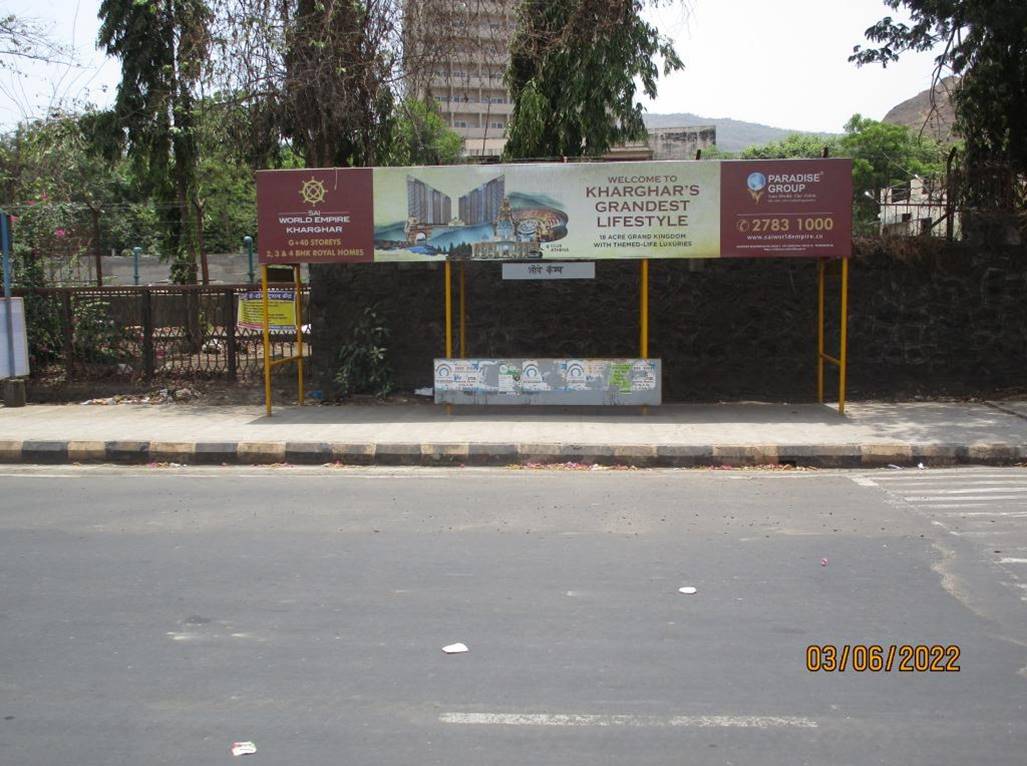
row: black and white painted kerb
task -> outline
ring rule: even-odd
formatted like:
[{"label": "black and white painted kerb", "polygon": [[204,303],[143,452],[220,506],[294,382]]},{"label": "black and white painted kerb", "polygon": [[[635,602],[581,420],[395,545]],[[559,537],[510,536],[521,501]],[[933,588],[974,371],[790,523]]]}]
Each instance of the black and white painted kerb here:
[{"label": "black and white painted kerb", "polygon": [[830,468],[884,467],[890,465],[913,467],[920,463],[934,467],[956,465],[1014,465],[1027,462],[1027,444],[885,444],[761,445],[632,445],[545,443],[365,443],[287,442],[49,441],[0,441],[0,463],[66,464],[83,463],[147,464],[152,463],[269,465],[273,464],[422,465],[498,465],[571,462],[648,467],[749,466],[781,464]]}]

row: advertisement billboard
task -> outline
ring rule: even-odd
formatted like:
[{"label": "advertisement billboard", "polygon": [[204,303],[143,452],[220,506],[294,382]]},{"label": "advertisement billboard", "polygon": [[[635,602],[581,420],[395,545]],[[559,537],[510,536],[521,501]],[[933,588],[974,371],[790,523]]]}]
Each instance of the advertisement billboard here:
[{"label": "advertisement billboard", "polygon": [[849,256],[851,247],[851,160],[842,159],[813,160],[568,163],[260,171],[257,178],[260,259],[262,263],[533,260],[822,256]]},{"label": "advertisement billboard", "polygon": [[847,256],[851,254],[852,202],[851,159],[807,160],[732,161],[721,163],[721,221],[720,244],[723,257]]},{"label": "advertisement billboard", "polygon": [[260,171],[256,173],[259,260],[261,264],[335,262],[367,262],[372,260],[373,242],[372,215],[372,170],[365,168],[319,169]]}]

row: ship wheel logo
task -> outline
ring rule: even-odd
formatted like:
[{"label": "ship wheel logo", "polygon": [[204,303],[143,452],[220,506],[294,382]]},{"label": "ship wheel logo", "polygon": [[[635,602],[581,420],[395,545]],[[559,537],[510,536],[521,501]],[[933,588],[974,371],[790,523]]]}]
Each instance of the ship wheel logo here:
[{"label": "ship wheel logo", "polygon": [[311,178],[310,180],[304,181],[300,190],[300,194],[305,202],[310,205],[315,205],[324,201],[326,194],[326,190],[324,185],[321,181]]}]

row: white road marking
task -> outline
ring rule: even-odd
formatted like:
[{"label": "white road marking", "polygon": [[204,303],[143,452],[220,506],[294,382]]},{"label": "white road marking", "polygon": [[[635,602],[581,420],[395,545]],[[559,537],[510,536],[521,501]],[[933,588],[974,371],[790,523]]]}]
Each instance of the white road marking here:
[{"label": "white road marking", "polygon": [[912,503],[927,503],[951,501],[957,499],[969,501],[1006,501],[1015,500],[1027,502],[1027,499],[1016,495],[982,496],[978,495],[964,496],[957,498],[950,495],[939,496],[931,495],[929,496],[910,496],[902,497],[902,499]]},{"label": "white road marking", "polygon": [[[990,512],[955,512],[943,514],[947,516],[962,517],[1000,517],[1023,518],[1027,517],[1027,511],[1011,511],[1007,512],[995,511]],[[951,506],[954,507],[979,507],[986,504],[968,504],[968,506]],[[933,505],[932,509],[944,507],[949,507],[947,506]]]},{"label": "white road marking", "polygon": [[925,481],[898,486],[890,484],[883,484],[877,485],[886,491],[901,495],[919,492],[934,492],[939,494],[966,493],[972,492],[999,493],[1005,492],[1018,493],[1027,491],[1027,480],[1002,482],[977,482],[972,480],[955,483]]},{"label": "white road marking", "polygon": [[1002,473],[977,473],[971,472],[943,475],[938,475],[933,473],[915,472],[904,475],[885,475],[874,477],[877,481],[891,485],[906,484],[918,482],[932,482],[953,484],[971,481],[993,483],[991,482],[1022,481],[1027,480],[1027,471],[1009,471]]},{"label": "white road marking", "polygon": [[920,476],[927,478],[934,476],[994,476],[1027,475],[1027,470],[1020,468],[975,468],[971,466],[961,467],[957,466],[952,468],[929,468],[923,471],[910,468],[900,471],[893,469],[887,470],[881,469],[865,474],[889,480],[898,480],[905,477],[907,481],[912,476]]},{"label": "white road marking", "polygon": [[869,477],[856,475],[848,477],[859,486],[870,487],[877,487],[879,486],[877,482]]},{"label": "white road marking", "polygon": [[972,486],[967,489],[964,483],[963,488],[957,489],[943,489],[932,486],[928,487],[920,487],[895,490],[890,490],[902,496],[908,493],[929,491],[939,495],[999,494],[1004,493],[1027,493],[1027,485],[1007,487],[994,487]]},{"label": "white road marking", "polygon": [[972,531],[960,533],[951,533],[958,536],[967,537],[994,538],[996,534],[994,529],[987,531],[982,531],[974,532]]},{"label": "white road marking", "polygon": [[[962,503],[940,504],[933,504],[930,506],[930,510],[969,508],[993,507],[994,503],[979,502],[977,503]],[[965,515],[967,514],[949,513],[943,515]]]},{"label": "white road marking", "polygon": [[923,472],[918,471],[898,472],[878,472],[868,475],[876,480],[889,483],[902,482],[941,480],[947,480],[951,481],[962,480],[997,479],[1022,479],[1027,478],[1027,470],[1013,468],[1004,470],[976,471],[964,468],[958,468],[949,470],[936,469]]},{"label": "white road marking", "polygon": [[966,471],[943,474],[935,472],[921,472],[917,471],[901,474],[890,473],[871,476],[875,480],[890,484],[909,483],[921,481],[933,481],[954,483],[964,481],[1013,481],[1027,479],[1027,471],[1021,470],[1008,470],[1006,471],[980,472]]},{"label": "white road marking", "polygon": [[480,725],[572,727],[623,727],[640,728],[645,727],[720,728],[818,728],[817,722],[810,718],[790,716],[740,716],[718,715],[696,716],[660,716],[642,715],[525,713],[521,714],[499,713],[442,713],[439,718],[441,723]]},{"label": "white road marking", "polygon": [[[1027,472],[1012,469],[1005,471],[954,471],[944,475],[933,472],[908,473],[904,476],[886,475],[877,476],[878,486],[899,504],[915,510],[946,533],[1006,554],[1003,558],[987,556],[989,561],[1003,565],[1027,564],[1027,558],[1022,555],[1027,548],[1015,544],[1022,543],[1027,515]],[[1027,603],[1027,585],[1002,581],[1005,587],[1016,586],[1014,593]],[[1019,579],[1024,569],[1005,569],[1013,580]]]}]

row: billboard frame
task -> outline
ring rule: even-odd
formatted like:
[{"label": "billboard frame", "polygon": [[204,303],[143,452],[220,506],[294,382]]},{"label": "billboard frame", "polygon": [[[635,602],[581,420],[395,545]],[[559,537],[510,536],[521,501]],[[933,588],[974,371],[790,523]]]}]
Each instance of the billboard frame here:
[{"label": "billboard frame", "polygon": [[[261,263],[261,282],[263,309],[263,325],[265,404],[267,416],[272,416],[271,374],[274,367],[292,362],[297,364],[298,405],[303,406],[305,397],[303,379],[304,368],[301,305],[301,263],[313,261],[299,259],[293,262]],[[851,255],[851,222],[850,218],[849,251],[843,255],[819,256],[804,256],[817,260],[817,376],[816,385],[818,402],[823,404],[825,400],[825,362],[838,368],[838,414],[843,417],[845,410],[847,375],[848,269]],[[271,360],[268,295],[268,265],[292,267],[294,275],[296,310],[296,354],[279,360]],[[825,302],[827,263],[840,260],[840,282],[839,352],[837,356],[825,352]],[[649,359],[649,257],[634,259],[639,261],[639,340],[640,358]],[[453,358],[453,287],[452,260],[447,257],[443,264],[445,333],[445,358]],[[466,329],[466,288],[465,261],[460,259],[458,308],[460,358],[467,358]],[[694,257],[668,260],[695,261]],[[447,412],[452,412],[452,405],[446,404]],[[828,159],[826,147],[822,159]],[[648,408],[643,406],[641,412],[646,413]]]},{"label": "billboard frame", "polygon": [[[261,275],[261,293],[263,326],[262,330],[265,406],[267,418],[272,416],[272,392],[271,381],[273,368],[290,363],[296,363],[297,379],[298,405],[303,406],[305,402],[304,379],[304,359],[302,309],[302,275],[301,264],[274,264],[270,265],[265,263],[260,265]],[[295,354],[281,359],[273,359],[270,338],[270,311],[268,285],[269,268],[282,268],[286,266],[291,269],[293,274],[293,287],[295,310]]]}]

